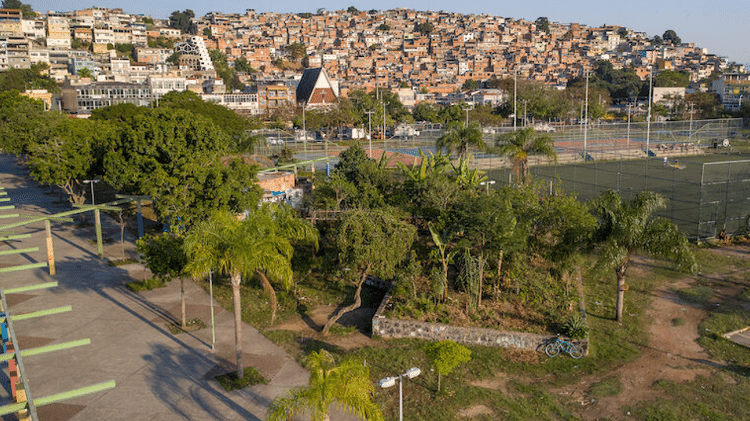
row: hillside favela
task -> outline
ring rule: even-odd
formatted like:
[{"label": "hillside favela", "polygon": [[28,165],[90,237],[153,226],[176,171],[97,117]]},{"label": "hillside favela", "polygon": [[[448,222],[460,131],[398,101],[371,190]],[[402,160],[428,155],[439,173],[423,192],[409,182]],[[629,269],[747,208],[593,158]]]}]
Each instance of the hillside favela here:
[{"label": "hillside favela", "polygon": [[289,13],[257,11],[195,13],[188,5],[165,16],[119,8],[41,11],[19,0],[3,0],[0,9],[0,356],[0,415],[9,420],[489,421],[750,420],[750,73],[747,65],[721,55],[666,24],[657,34],[614,22],[602,25],[406,8],[362,10],[355,8]]}]

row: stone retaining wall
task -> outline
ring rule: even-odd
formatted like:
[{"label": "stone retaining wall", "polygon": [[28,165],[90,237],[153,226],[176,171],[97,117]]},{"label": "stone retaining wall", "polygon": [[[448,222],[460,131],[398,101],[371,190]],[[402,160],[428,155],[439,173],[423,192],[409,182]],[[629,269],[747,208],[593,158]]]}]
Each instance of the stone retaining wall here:
[{"label": "stone retaining wall", "polygon": [[[554,342],[557,336],[518,332],[501,331],[487,328],[461,327],[437,323],[430,323],[411,320],[393,319],[387,318],[382,315],[391,297],[391,291],[388,291],[372,320],[372,329],[373,335],[378,335],[385,338],[414,338],[433,341],[451,340],[455,342],[464,344],[513,348],[544,352],[544,347],[550,342]],[[584,349],[584,355],[588,355],[588,340],[574,341]]]}]

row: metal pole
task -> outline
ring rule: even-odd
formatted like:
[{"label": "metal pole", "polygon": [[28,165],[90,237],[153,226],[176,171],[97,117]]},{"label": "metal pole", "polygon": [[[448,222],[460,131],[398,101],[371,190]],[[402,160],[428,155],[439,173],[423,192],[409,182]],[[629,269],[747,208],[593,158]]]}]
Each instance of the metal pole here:
[{"label": "metal pole", "polygon": [[704,181],[705,167],[706,163],[703,163],[701,169],[701,177],[699,195],[699,202],[698,217],[697,236],[700,241],[701,235],[701,225],[702,205],[703,189]]},{"label": "metal pole", "polygon": [[306,107],[306,103],[304,100],[302,104],[303,118],[303,143],[305,160],[309,159],[308,158],[307,147],[307,142],[306,121],[305,113]]},{"label": "metal pole", "polygon": [[649,95],[648,101],[647,124],[646,150],[646,156],[648,159],[650,147],[650,133],[651,117],[652,97],[653,77],[653,73],[654,72],[650,71]]},{"label": "metal pole", "polygon": [[589,74],[587,71],[586,75],[585,96],[585,106],[584,125],[584,129],[583,152],[583,156],[584,162],[586,162],[587,154],[587,140],[588,118],[588,101],[589,79]]},{"label": "metal pole", "polygon": [[514,104],[513,125],[513,130],[515,133],[517,126],[517,121],[516,123],[517,115],[517,77],[518,71],[517,67],[514,71]]},{"label": "metal pole", "polygon": [[384,145],[387,145],[386,126],[386,105],[384,100],[383,103],[383,129],[382,133],[383,135]]},{"label": "metal pole", "polygon": [[402,378],[402,374],[399,374],[399,421],[403,421],[403,397]]},{"label": "metal pole", "polygon": [[140,198],[136,200],[137,208],[137,223],[138,237],[141,238],[144,236],[144,225],[142,211],[141,202]]},{"label": "metal pole", "polygon": [[213,304],[213,300],[212,277],[212,271],[209,271],[209,277],[210,299],[210,307],[211,321],[212,337],[211,350],[214,351],[215,349],[215,324]]},{"label": "metal pole", "polygon": [[365,111],[365,113],[368,114],[369,137],[369,150],[370,158],[373,158],[372,153],[372,123],[371,118],[372,114],[376,111],[372,110]]},{"label": "metal pole", "polygon": [[629,102],[627,106],[628,112],[628,116],[627,135],[627,140],[626,147],[629,152],[630,133],[631,115],[631,110],[632,106]]},{"label": "metal pole", "polygon": [[88,180],[84,180],[81,182],[86,183],[90,183],[91,187],[92,205],[95,205],[94,190],[94,183],[96,183],[100,181],[99,179],[94,179],[96,178]]}]

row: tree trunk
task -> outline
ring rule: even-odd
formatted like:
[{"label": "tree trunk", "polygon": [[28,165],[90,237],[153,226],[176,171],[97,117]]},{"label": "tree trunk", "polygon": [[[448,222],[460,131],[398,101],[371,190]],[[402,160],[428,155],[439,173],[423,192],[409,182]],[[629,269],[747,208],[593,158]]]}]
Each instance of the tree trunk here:
[{"label": "tree trunk", "polygon": [[231,275],[231,282],[233,297],[234,324],[235,326],[235,348],[237,365],[236,374],[238,379],[243,379],[244,373],[242,362],[242,356],[241,319],[241,304],[240,293],[241,275],[237,273]]},{"label": "tree trunk", "polygon": [[438,384],[437,391],[440,392],[441,388],[441,374],[438,370]]},{"label": "tree trunk", "polygon": [[627,262],[618,267],[616,270],[617,282],[617,289],[616,312],[616,322],[622,322],[623,318],[624,297],[625,285],[625,277],[628,265]]},{"label": "tree trunk", "polygon": [[345,307],[341,309],[333,316],[327,321],[322,330],[323,335],[327,335],[330,329],[344,314],[348,312],[356,309],[360,307],[361,303],[361,293],[362,287],[368,275],[371,265],[372,264],[368,264],[359,281],[357,287],[355,294],[355,301],[352,305]]},{"label": "tree trunk", "polygon": [[273,325],[277,308],[277,300],[276,296],[275,291],[265,275],[265,274],[259,271],[255,271],[261,279],[264,288],[268,293],[270,297],[269,299],[272,310],[270,325]]},{"label": "tree trunk", "polygon": [[186,324],[186,302],[185,297],[184,278],[180,277],[181,291],[181,326],[183,330],[187,327]]}]

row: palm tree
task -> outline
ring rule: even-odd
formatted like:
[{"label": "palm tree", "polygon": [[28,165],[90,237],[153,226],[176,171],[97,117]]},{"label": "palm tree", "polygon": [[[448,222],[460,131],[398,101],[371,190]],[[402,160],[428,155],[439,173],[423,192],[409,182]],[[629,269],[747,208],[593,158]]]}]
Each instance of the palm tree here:
[{"label": "palm tree", "polygon": [[696,264],[685,237],[673,222],[665,219],[651,217],[654,211],[665,206],[665,199],[656,193],[648,191],[640,192],[632,200],[624,202],[616,192],[607,189],[591,202],[592,210],[599,220],[599,226],[596,239],[601,246],[597,266],[614,269],[617,279],[616,319],[620,323],[622,319],[626,274],[633,254],[640,251],[653,256],[666,258],[675,262],[679,268],[691,271],[695,270]]},{"label": "palm tree", "polygon": [[307,222],[294,218],[289,209],[272,205],[265,205],[257,209],[251,210],[243,221],[233,213],[225,211],[218,211],[212,214],[210,218],[194,227],[186,236],[184,245],[189,261],[185,270],[194,277],[205,277],[213,268],[228,276],[232,287],[235,330],[235,345],[238,379],[243,377],[241,334],[241,311],[240,288],[242,277],[257,274],[269,294],[272,308],[271,324],[275,318],[276,306],[276,296],[269,279],[280,284],[283,288],[288,289],[293,283],[291,264],[293,249],[291,242],[297,240],[309,240],[317,244],[317,232]]},{"label": "palm tree", "polygon": [[308,386],[290,390],[287,396],[277,398],[271,404],[268,411],[269,421],[289,421],[297,414],[310,411],[313,421],[329,421],[329,408],[334,403],[346,410],[368,421],[380,421],[384,419],[381,411],[377,404],[372,401],[371,396],[374,391],[374,387],[369,377],[369,369],[361,362],[349,359],[336,366],[333,356],[324,349],[319,352],[313,352],[307,357],[306,364],[311,373]]},{"label": "palm tree", "polygon": [[556,162],[557,156],[552,139],[546,134],[538,134],[530,127],[501,135],[496,141],[496,145],[500,154],[508,157],[511,161],[515,170],[518,184],[525,184],[528,176],[528,157],[538,155],[544,156],[552,159]]},{"label": "palm tree", "polygon": [[483,138],[481,127],[478,123],[472,123],[467,126],[464,126],[458,122],[450,122],[446,131],[436,142],[436,147],[439,151],[446,150],[451,150],[455,151],[459,154],[460,158],[465,159],[468,153],[468,147],[471,146],[482,150],[486,150],[487,146]]}]

